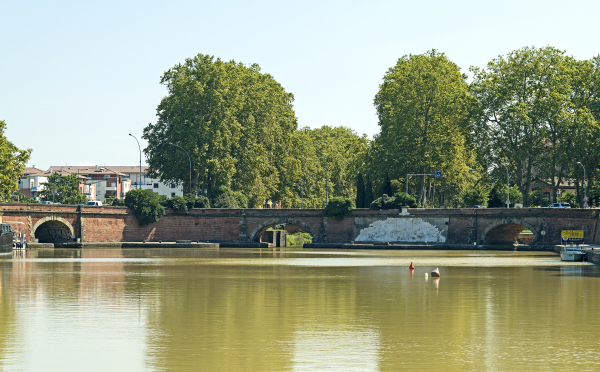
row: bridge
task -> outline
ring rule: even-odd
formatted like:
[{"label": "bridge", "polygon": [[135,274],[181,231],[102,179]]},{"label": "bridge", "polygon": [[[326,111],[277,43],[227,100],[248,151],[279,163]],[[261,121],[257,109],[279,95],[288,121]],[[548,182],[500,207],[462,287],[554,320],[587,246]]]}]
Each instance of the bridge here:
[{"label": "bridge", "polygon": [[439,242],[447,244],[511,245],[523,236],[523,231],[529,230],[526,235],[528,244],[540,247],[559,244],[561,230],[583,230],[586,243],[600,244],[600,235],[597,231],[600,209],[554,209],[548,208],[500,209],[431,209],[381,210],[357,209],[340,221],[325,215],[322,209],[192,209],[188,215],[179,215],[170,210],[158,222],[145,226],[140,226],[132,211],[124,207],[26,204],[0,204],[0,218],[5,222],[25,222],[27,241],[32,242],[117,242],[189,240],[204,242],[257,242],[265,230],[275,225],[286,224],[286,229],[290,232],[300,229],[311,234],[316,243],[385,242]]}]

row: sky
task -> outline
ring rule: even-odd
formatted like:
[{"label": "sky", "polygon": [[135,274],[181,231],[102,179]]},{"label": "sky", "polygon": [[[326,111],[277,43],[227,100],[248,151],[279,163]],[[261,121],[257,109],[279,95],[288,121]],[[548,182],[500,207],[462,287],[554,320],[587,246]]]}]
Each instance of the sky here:
[{"label": "sky", "polygon": [[143,150],[146,144],[141,137],[144,126],[156,122],[156,107],[167,92],[159,79],[165,71],[197,54],[206,54],[247,64],[257,63],[295,97],[294,107],[299,127],[344,126],[371,137],[379,131],[373,99],[386,72],[403,55],[423,53],[434,48],[444,53],[467,74],[470,66],[483,66],[494,58],[525,46],[554,46],[579,59],[589,59],[600,54],[600,42],[597,18],[600,13],[600,1],[519,0],[489,1],[312,1],[293,2],[271,1],[111,1],[0,1],[0,120],[7,121],[7,138],[20,148],[34,149],[28,166],[46,169],[53,165],[135,165],[139,163],[139,148],[129,133],[137,137]]}]

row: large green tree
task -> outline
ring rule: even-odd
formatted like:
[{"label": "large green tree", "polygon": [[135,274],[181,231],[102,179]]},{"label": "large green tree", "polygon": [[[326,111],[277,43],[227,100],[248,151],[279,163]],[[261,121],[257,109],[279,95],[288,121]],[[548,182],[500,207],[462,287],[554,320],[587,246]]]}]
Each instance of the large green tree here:
[{"label": "large green tree", "polygon": [[[552,199],[556,201],[556,189],[571,173],[575,164],[585,153],[592,154],[597,146],[598,130],[594,119],[586,105],[584,96],[590,91],[584,86],[593,80],[592,63],[582,64],[567,55],[562,51],[552,47],[537,48],[526,47],[499,57],[488,63],[486,68],[472,68],[474,75],[471,91],[477,102],[473,117],[474,123],[473,137],[486,164],[493,163],[506,166],[515,177],[525,205],[529,205],[529,192],[532,180],[536,178],[552,185]],[[581,104],[577,104],[575,97],[580,97]],[[590,77],[586,82],[585,68]]]},{"label": "large green tree", "polygon": [[30,158],[31,149],[21,150],[8,140],[5,134],[7,126],[4,120],[0,120],[0,200],[6,200],[10,199],[12,193],[18,191],[18,178],[24,174],[25,167]]},{"label": "large green tree", "polygon": [[373,175],[373,179],[384,180],[387,174],[393,179],[404,181],[407,174],[432,174],[437,170],[442,170],[444,177],[435,181],[431,178],[418,177],[409,179],[417,187],[420,205],[427,205],[427,200],[433,197],[434,181],[439,188],[452,184],[458,189],[464,188],[473,175],[468,174],[469,166],[474,160],[474,152],[467,139],[468,129],[466,118],[470,103],[466,76],[460,72],[460,68],[448,59],[446,55],[435,50],[432,50],[420,55],[405,55],[386,73],[374,101],[378,116],[381,131],[375,138],[369,154],[369,169]]},{"label": "large green tree", "polygon": [[300,185],[303,185],[304,203],[305,208],[321,208],[325,206],[326,192],[330,199],[334,197],[341,197],[355,199],[356,193],[356,185],[359,169],[363,167],[364,154],[367,150],[369,142],[365,135],[360,136],[348,127],[336,127],[324,126],[320,128],[311,129],[306,127],[294,132],[290,138],[289,151],[284,158],[284,170],[278,193],[274,194],[274,200],[281,200],[284,207],[300,208],[301,202],[301,194]]},{"label": "large green tree", "polygon": [[63,204],[83,204],[87,202],[87,198],[81,193],[79,186],[80,182],[76,174],[72,174],[64,176],[56,172],[48,177],[47,182],[43,183],[44,189],[40,194],[41,200],[46,201],[51,201]]},{"label": "large green tree", "polygon": [[145,150],[150,168],[150,172],[161,177],[165,183],[189,183],[190,173],[188,157],[170,142],[185,149],[191,158],[192,168],[192,189],[211,195],[213,188],[224,185],[241,192],[248,197],[250,206],[260,205],[277,193],[291,136],[297,125],[292,105],[294,97],[283,88],[270,74],[262,74],[257,64],[249,66],[233,61],[226,62],[211,56],[200,54],[166,71],[160,81],[167,87],[168,93],[162,100],[157,109],[158,121],[145,127],[143,136],[149,143]]}]

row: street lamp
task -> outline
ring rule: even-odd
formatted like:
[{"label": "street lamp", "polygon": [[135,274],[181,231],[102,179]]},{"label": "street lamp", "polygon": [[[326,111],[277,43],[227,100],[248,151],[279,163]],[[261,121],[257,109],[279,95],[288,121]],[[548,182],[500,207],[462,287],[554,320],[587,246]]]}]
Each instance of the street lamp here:
[{"label": "street lamp", "polygon": [[186,154],[188,156],[190,168],[190,195],[192,192],[192,184],[191,180],[192,180],[191,176],[192,172],[191,159],[189,155],[185,149],[180,146],[177,145],[172,143],[169,143],[167,144],[175,146],[183,150]]},{"label": "street lamp", "polygon": [[129,136],[133,137],[136,141],[137,142],[140,154],[140,162],[139,169],[140,173],[138,183],[138,189],[141,188],[142,177],[141,164],[141,157],[142,159],[141,152],[141,148],[139,144],[139,142],[135,136],[133,136],[130,132]]},{"label": "street lamp", "polygon": [[587,191],[586,172],[585,167],[581,162],[577,162],[577,164],[579,164],[583,167],[584,171],[584,202],[583,207],[586,208],[587,208],[587,202],[588,200],[587,195]]},{"label": "street lamp", "polygon": [[469,172],[478,172],[482,174],[482,188],[483,194],[482,196],[483,202],[482,206],[485,207],[485,173],[482,171],[481,171],[470,169]]}]

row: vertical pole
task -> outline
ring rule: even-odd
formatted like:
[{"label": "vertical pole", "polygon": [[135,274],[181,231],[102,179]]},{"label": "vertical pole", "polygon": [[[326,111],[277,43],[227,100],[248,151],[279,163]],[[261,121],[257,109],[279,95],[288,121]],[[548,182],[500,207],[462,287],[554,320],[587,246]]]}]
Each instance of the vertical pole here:
[{"label": "vertical pole", "polygon": [[409,176],[407,173],[406,180],[406,195],[408,195],[408,182]]},{"label": "vertical pole", "polygon": [[483,204],[482,204],[485,208],[485,174],[486,173],[482,172],[482,179],[483,195]]},{"label": "vertical pole", "polygon": [[301,209],[303,209],[303,183],[301,186]]},{"label": "vertical pole", "polygon": [[508,201],[510,200],[509,187],[510,189],[509,176],[508,166],[507,168],[507,208],[510,208],[510,204],[508,204]]}]

